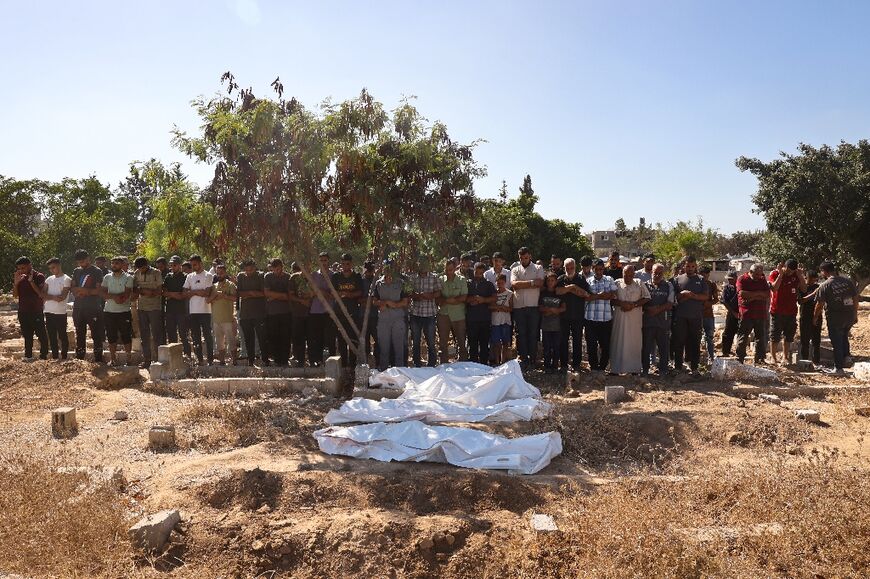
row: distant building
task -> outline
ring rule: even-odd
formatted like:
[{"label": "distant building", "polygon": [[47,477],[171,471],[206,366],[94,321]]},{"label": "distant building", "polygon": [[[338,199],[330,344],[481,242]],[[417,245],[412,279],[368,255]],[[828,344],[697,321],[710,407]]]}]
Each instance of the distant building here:
[{"label": "distant building", "polygon": [[615,249],[616,235],[615,231],[611,230],[592,231],[591,242],[592,248],[595,255],[599,256],[603,254],[608,254]]}]

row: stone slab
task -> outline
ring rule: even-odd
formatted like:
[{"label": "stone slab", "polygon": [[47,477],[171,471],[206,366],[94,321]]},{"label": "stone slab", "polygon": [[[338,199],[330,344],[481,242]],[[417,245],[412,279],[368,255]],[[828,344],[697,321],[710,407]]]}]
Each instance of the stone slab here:
[{"label": "stone slab", "polygon": [[777,405],[781,405],[782,401],[781,401],[780,397],[775,394],[763,394],[765,393],[759,395],[759,400]]},{"label": "stone slab", "polygon": [[752,366],[747,364],[742,364],[735,358],[718,357],[714,359],[711,373],[714,379],[721,380],[750,380],[779,381],[776,371],[770,369]]},{"label": "stone slab", "polygon": [[854,377],[858,380],[865,382],[870,382],[870,362],[858,362],[853,365],[852,369]]},{"label": "stone slab", "polygon": [[605,394],[605,404],[613,404],[621,402],[625,399],[625,389],[623,386],[615,385],[605,386],[604,392]]},{"label": "stone slab", "polygon": [[128,530],[128,534],[134,546],[148,552],[155,551],[164,546],[172,531],[181,520],[179,510],[170,509],[158,512],[144,517]]},{"label": "stone slab", "polygon": [[533,530],[537,532],[551,532],[559,530],[552,516],[544,514],[532,514],[530,522]]},{"label": "stone slab", "polygon": [[821,421],[820,417],[820,413],[818,410],[810,409],[800,409],[794,411],[795,416],[799,419],[807,421],[809,423],[818,423]]},{"label": "stone slab", "polygon": [[149,443],[149,447],[153,449],[170,449],[175,448],[175,428],[171,425],[158,425],[151,428],[148,433]]}]

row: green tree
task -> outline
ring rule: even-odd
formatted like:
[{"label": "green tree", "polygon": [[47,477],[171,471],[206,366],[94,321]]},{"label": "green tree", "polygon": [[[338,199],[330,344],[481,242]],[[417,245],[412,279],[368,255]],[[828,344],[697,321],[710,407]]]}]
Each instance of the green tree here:
[{"label": "green tree", "polygon": [[856,145],[843,141],[836,147],[825,145],[818,148],[801,143],[796,154],[781,153],[780,158],[767,162],[754,158],[741,157],[736,160],[737,167],[754,175],[758,181],[758,188],[753,197],[758,212],[764,215],[768,234],[759,246],[763,256],[771,263],[792,257],[814,266],[827,259],[837,262],[846,273],[853,277],[861,290],[870,283],[870,246],[868,234],[870,230],[870,142],[861,139]]},{"label": "green tree", "polygon": [[764,235],[763,230],[756,230],[754,231],[738,231],[728,235],[720,235],[717,240],[715,252],[720,256],[728,255],[737,256],[748,254],[756,254],[759,250],[759,246]]},{"label": "green tree", "polygon": [[37,198],[38,188],[35,181],[20,181],[0,175],[0,207],[3,207],[3,218],[0,222],[0,264],[0,291],[11,291],[12,274],[15,269],[14,262],[19,256],[32,253],[32,241],[41,225],[40,218],[40,206]]},{"label": "green tree", "polygon": [[702,218],[698,218],[695,223],[682,221],[664,228],[659,225],[655,228],[658,230],[652,242],[651,248],[658,260],[667,265],[671,265],[677,262],[686,255],[693,255],[700,259],[710,256],[716,247],[716,232],[709,228],[705,228]]},{"label": "green tree", "polygon": [[[317,252],[313,232],[331,232],[344,245],[367,239],[380,246],[387,242],[406,251],[417,251],[421,243],[415,232],[448,230],[474,209],[473,180],[486,173],[472,158],[476,143],[460,144],[451,138],[443,122],[429,124],[407,99],[390,113],[364,89],[357,98],[336,104],[326,101],[318,111],[307,110],[297,99],[285,99],[279,78],[272,83],[278,99],[256,97],[251,89],[240,90],[231,72],[221,77],[228,94],[207,100],[201,98],[194,103],[203,122],[201,135],[191,136],[176,129],[174,144],[189,156],[215,165],[215,175],[203,198],[215,208],[220,226],[209,233],[218,252],[233,246],[243,253],[272,244],[280,246],[287,255],[297,256],[313,290],[309,269]],[[359,337],[361,331],[351,322],[352,333]],[[338,301],[339,310],[345,315],[343,302]]]},{"label": "green tree", "polygon": [[539,199],[532,186],[532,181],[530,175],[527,174],[524,178],[523,184],[519,189],[519,196],[517,199],[517,203],[522,211],[528,214],[532,213]]}]

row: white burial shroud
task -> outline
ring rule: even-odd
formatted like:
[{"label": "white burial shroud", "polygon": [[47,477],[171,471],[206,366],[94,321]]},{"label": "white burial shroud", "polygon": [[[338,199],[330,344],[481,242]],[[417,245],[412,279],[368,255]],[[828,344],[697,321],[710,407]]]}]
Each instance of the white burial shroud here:
[{"label": "white burial shroud", "polygon": [[561,453],[562,444],[560,435],[557,431],[512,439],[467,428],[427,425],[419,421],[409,421],[395,424],[376,423],[345,427],[331,426],[313,433],[321,450],[329,454],[388,461],[443,462],[466,468],[506,470],[514,474],[534,474],[548,465],[553,458]]},{"label": "white burial shroud", "polygon": [[549,414],[551,405],[540,399],[540,391],[525,380],[517,362],[512,360],[496,368],[468,362],[441,365],[435,368],[392,368],[375,376],[372,383],[400,385],[405,389],[397,399],[372,400],[356,398],[346,402],[338,409],[331,409],[324,420],[331,425],[353,422],[400,422],[410,420],[419,420],[425,422],[508,422],[541,418]]}]

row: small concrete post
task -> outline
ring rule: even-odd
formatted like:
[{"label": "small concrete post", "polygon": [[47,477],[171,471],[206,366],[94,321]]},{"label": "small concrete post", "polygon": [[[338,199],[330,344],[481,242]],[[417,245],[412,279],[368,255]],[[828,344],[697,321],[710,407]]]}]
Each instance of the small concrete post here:
[{"label": "small concrete post", "polygon": [[623,386],[613,385],[609,386],[605,386],[605,404],[614,404],[622,401],[625,397],[625,390]]},{"label": "small concrete post", "polygon": [[168,364],[169,370],[172,371],[180,370],[184,367],[183,356],[183,347],[181,343],[174,343],[172,344],[162,345],[158,346],[158,362],[164,363]]},{"label": "small concrete post", "polygon": [[325,393],[334,396],[339,396],[342,388],[344,375],[340,356],[327,357],[324,365],[325,373],[325,377],[328,382]]},{"label": "small concrete post", "polygon": [[171,425],[167,425],[163,426],[153,426],[149,431],[149,447],[158,450],[175,448],[175,428]]},{"label": "small concrete post", "polygon": [[60,438],[68,438],[76,434],[78,430],[75,407],[61,407],[52,411],[52,430],[53,436]]}]

